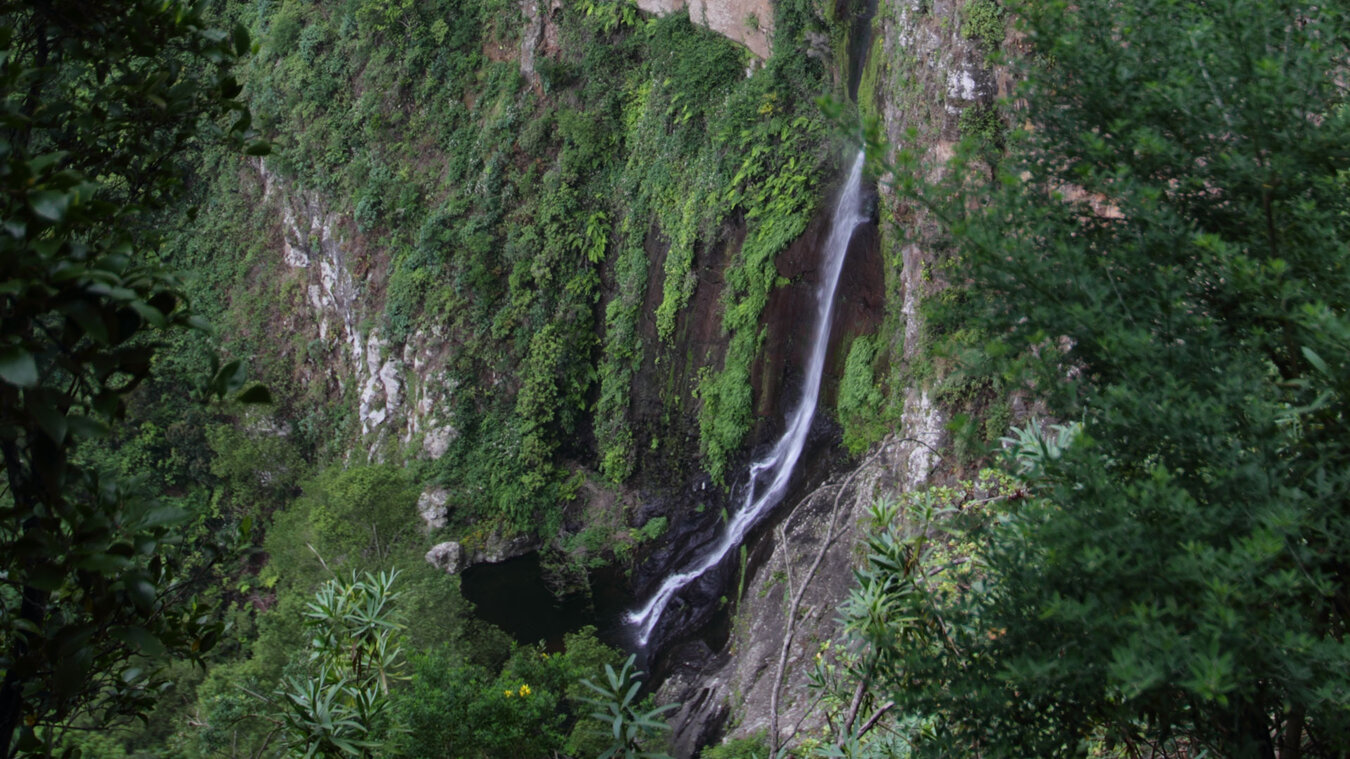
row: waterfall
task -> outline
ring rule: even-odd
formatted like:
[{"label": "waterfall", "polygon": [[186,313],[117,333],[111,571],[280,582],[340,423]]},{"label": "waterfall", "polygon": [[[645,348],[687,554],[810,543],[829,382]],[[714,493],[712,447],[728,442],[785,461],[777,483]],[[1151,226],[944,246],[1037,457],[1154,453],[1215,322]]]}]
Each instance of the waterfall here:
[{"label": "waterfall", "polygon": [[[643,607],[628,614],[625,620],[636,628],[639,644],[645,646],[668,603],[675,594],[720,562],[742,542],[747,531],[784,498],[793,471],[803,449],[816,411],[831,327],[834,296],[849,242],[855,229],[864,219],[861,210],[861,179],[864,155],[859,151],[832,215],[831,230],[823,252],[823,277],[818,285],[815,330],[800,400],[789,418],[785,431],[767,456],[752,463],[749,468],[743,501],[730,520],[722,537],[681,571],[667,577],[653,596]],[[768,485],[760,490],[762,478]]]}]

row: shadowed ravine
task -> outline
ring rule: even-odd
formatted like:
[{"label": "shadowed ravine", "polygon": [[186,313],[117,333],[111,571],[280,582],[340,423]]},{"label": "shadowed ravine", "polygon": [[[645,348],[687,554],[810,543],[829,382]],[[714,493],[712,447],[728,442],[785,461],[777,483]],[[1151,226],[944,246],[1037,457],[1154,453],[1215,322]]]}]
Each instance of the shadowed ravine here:
[{"label": "shadowed ravine", "polygon": [[855,159],[832,214],[830,233],[822,252],[824,277],[820,281],[816,296],[817,306],[809,359],[805,369],[801,398],[789,417],[784,433],[768,454],[750,465],[745,481],[743,499],[719,538],[712,544],[698,549],[679,572],[669,575],[644,605],[626,616],[626,622],[634,628],[638,644],[645,647],[673,596],[720,563],[741,544],[747,532],[782,500],[804,447],[816,412],[831,329],[835,293],[850,239],[856,227],[865,220],[861,208],[863,155],[860,151]]}]

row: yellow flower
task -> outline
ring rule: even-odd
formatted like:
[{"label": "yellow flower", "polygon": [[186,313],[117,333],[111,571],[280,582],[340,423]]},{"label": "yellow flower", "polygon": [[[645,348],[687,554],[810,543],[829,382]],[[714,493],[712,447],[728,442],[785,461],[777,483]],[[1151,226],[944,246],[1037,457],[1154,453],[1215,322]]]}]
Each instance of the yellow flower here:
[{"label": "yellow flower", "polygon": [[508,698],[510,698],[514,696],[514,692],[508,689],[504,691],[504,696]]},{"label": "yellow flower", "polygon": [[521,684],[519,691],[519,695],[523,698],[529,696],[532,692],[531,688],[526,684]]}]

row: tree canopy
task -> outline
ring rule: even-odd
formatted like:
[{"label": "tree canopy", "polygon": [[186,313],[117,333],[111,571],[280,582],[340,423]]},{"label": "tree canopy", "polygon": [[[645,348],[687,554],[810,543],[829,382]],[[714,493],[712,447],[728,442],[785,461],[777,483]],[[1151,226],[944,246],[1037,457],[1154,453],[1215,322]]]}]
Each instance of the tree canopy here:
[{"label": "tree canopy", "polygon": [[928,548],[894,533],[877,544],[859,599],[890,607],[896,622],[868,632],[882,659],[884,691],[917,720],[912,739],[924,755],[1080,756],[1102,747],[1131,755],[1334,756],[1350,744],[1350,589],[1350,437],[1345,434],[1350,373],[1350,124],[1345,69],[1350,56],[1350,16],[1342,5],[1290,0],[1017,2],[1024,29],[1024,105],[1004,113],[1016,125],[993,171],[975,171],[969,151],[936,185],[901,170],[901,192],[933,209],[955,241],[946,271],[965,286],[936,315],[940,324],[963,327],[969,368],[998,373],[1070,426],[1060,437],[1027,431],[1020,447],[1027,496],[965,518],[973,556],[919,568],[915,556],[931,558],[932,530],[952,538],[960,520],[930,530]]},{"label": "tree canopy", "polygon": [[[79,445],[104,436],[124,413],[126,395],[154,371],[155,331],[175,327],[206,328],[187,307],[176,278],[157,264],[157,215],[178,197],[183,184],[175,160],[197,140],[218,139],[245,146],[251,120],[229,65],[251,48],[248,33],[210,28],[197,8],[178,2],[140,0],[113,4],[70,3],[8,4],[0,14],[0,308],[0,444],[6,479],[0,507],[0,756],[52,749],[56,727],[84,714],[103,724],[144,712],[154,703],[160,656],[198,657],[212,646],[220,630],[215,618],[192,600],[173,547],[186,514],[89,465]],[[226,365],[205,390],[235,393],[245,377],[237,362]]]}]

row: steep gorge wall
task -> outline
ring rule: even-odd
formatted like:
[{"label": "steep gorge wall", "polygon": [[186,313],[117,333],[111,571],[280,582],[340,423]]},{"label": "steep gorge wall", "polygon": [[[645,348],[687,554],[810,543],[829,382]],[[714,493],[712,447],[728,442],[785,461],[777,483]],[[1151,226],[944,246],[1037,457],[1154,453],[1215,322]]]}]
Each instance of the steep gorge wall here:
[{"label": "steep gorge wall", "polygon": [[[851,654],[852,645],[839,624],[840,609],[854,585],[853,572],[861,560],[871,504],[880,499],[896,499],[951,478],[961,469],[945,427],[950,411],[941,399],[941,380],[922,368],[932,362],[922,304],[943,286],[935,278],[934,224],[924,213],[896,197],[884,180],[879,184],[881,273],[884,278],[885,319],[876,332],[882,348],[876,380],[891,401],[886,424],[890,431],[853,464],[838,467],[830,480],[789,507],[781,522],[763,535],[751,556],[729,638],[721,651],[696,642],[674,653],[674,675],[662,686],[662,698],[684,704],[675,720],[678,756],[692,756],[709,740],[763,736],[777,728],[770,745],[796,745],[805,740],[833,742],[842,707],[822,700],[825,694],[812,687],[812,674],[827,674]],[[921,151],[935,179],[962,133],[962,112],[991,106],[996,98],[1011,95],[1012,83],[1007,71],[988,63],[989,42],[968,33],[964,1],[883,3],[872,24],[872,38],[857,97],[864,111],[876,115],[891,145]]]},{"label": "steep gorge wall", "polygon": [[[518,26],[480,44],[488,61],[477,79],[506,82],[498,94],[469,87],[447,109],[483,127],[447,138],[459,156],[422,135],[393,134],[420,152],[421,164],[388,162],[399,183],[357,185],[354,193],[322,188],[324,177],[257,165],[251,179],[277,230],[278,286],[303,316],[289,315],[303,353],[291,356],[298,381],[322,386],[325,402],[351,407],[351,446],[367,459],[438,462],[473,422],[459,413],[520,396],[540,331],[480,328],[455,318],[479,305],[460,281],[512,286],[502,312],[524,321],[509,299],[590,286],[587,305],[552,325],[582,325],[584,352],[558,354],[549,370],[557,393],[566,382],[586,382],[580,423],[557,458],[584,481],[560,519],[558,544],[598,526],[608,550],[632,550],[633,529],[658,513],[680,523],[717,521],[698,495],[713,488],[697,471],[701,382],[724,366],[732,339],[723,317],[739,296],[729,284],[760,221],[740,206],[710,229],[669,212],[702,188],[680,186],[635,227],[623,227],[627,172],[610,182],[613,195],[590,195],[602,159],[567,152],[591,136],[575,78],[595,50],[577,51],[575,19],[560,2],[527,2]],[[872,369],[891,402],[885,420],[891,431],[861,467],[840,465],[829,483],[756,543],[726,650],[696,641],[676,652],[664,696],[686,703],[676,729],[685,755],[718,734],[729,716],[731,735],[750,735],[769,726],[777,703],[781,739],[818,731],[823,718],[803,684],[823,643],[840,639],[834,611],[849,589],[859,522],[873,497],[912,490],[944,474],[944,411],[930,382],[914,380],[927,358],[920,304],[935,286],[925,272],[933,254],[918,244],[901,244],[893,223],[924,224],[923,218],[901,204],[881,185],[880,224],[861,233],[845,272],[818,433],[819,465],[807,480],[818,481],[833,462],[837,430],[828,419],[848,348],[856,336],[875,334],[883,348]],[[894,141],[916,127],[921,146],[941,157],[959,134],[961,112],[989,101],[1002,86],[978,42],[963,35],[960,2],[884,4],[876,22],[858,100],[879,116]],[[751,430],[737,456],[774,437],[796,388],[815,283],[816,246],[823,231],[824,202],[771,259],[772,285],[755,323],[755,357],[749,366]],[[634,475],[618,488],[597,473],[600,383],[581,370],[607,349],[615,304],[634,308],[637,357],[622,414],[633,430]],[[581,207],[543,232],[560,238],[595,223],[608,242],[597,261],[580,255],[556,273],[543,269],[545,239],[512,260],[512,229],[536,223],[554,211],[532,206],[541,185],[571,203],[583,188]],[[643,84],[633,74],[625,84],[620,117],[598,128],[627,130],[602,150],[634,149],[625,173],[641,162],[658,163],[637,132],[649,118],[666,137],[681,126],[678,103],[643,108],[665,85],[660,77]],[[684,13],[767,57],[773,7],[708,2],[645,8],[654,12]],[[393,298],[425,243],[430,284],[413,276],[426,313],[394,330]],[[782,106],[782,85],[753,90],[769,72],[733,73],[750,87],[752,110],[769,122]],[[820,567],[792,618],[793,639],[784,647],[786,579],[798,580],[819,555]],[[374,115],[384,123],[420,123],[422,103],[391,87],[390,102]],[[439,160],[468,162],[469,201],[436,184]],[[783,161],[754,176],[767,185],[789,175],[786,163],[818,159],[766,141],[766,153]],[[440,525],[473,494],[452,489],[428,500],[428,526]],[[466,233],[490,213],[465,202],[497,204],[493,250],[459,254],[482,239]],[[691,284],[666,337],[658,320],[674,277]],[[478,557],[498,559],[538,542],[496,551],[479,536]],[[640,509],[638,490],[680,494]],[[357,77],[352,88],[365,100],[381,90]],[[434,210],[424,220],[403,206],[405,197]],[[362,215],[369,206],[383,208],[373,231]],[[512,71],[519,69],[528,88],[511,89]],[[430,319],[432,296],[449,299]],[[801,120],[781,132],[819,127]],[[516,279],[538,282],[517,294]],[[412,227],[380,236],[380,228]]]},{"label": "steep gorge wall", "polygon": [[[658,19],[591,16],[578,4],[540,0],[518,8],[426,1],[417,10],[468,14],[460,19],[424,14],[369,37],[366,18],[292,3],[265,10],[263,49],[249,76],[262,122],[279,136],[275,154],[242,167],[237,186],[222,175],[216,195],[225,216],[250,219],[228,233],[251,248],[264,237],[270,248],[237,263],[248,285],[232,293],[229,322],[247,329],[267,378],[289,398],[279,425],[304,423],[350,464],[381,461],[404,465],[431,488],[423,516],[436,538],[493,542],[479,533],[536,533],[578,556],[576,536],[604,525],[606,555],[632,551],[636,529],[653,516],[706,522],[710,500],[669,493],[718,491],[702,473],[710,428],[721,436],[723,465],[732,468],[782,425],[784,398],[792,397],[802,350],[797,325],[814,288],[814,249],[834,150],[813,98],[830,80],[820,57],[790,56],[745,70],[750,54],[687,21],[685,7]],[[855,305],[858,326],[880,321],[881,293],[875,278],[857,277],[842,299]],[[818,35],[825,22],[803,3],[789,36]]]}]

